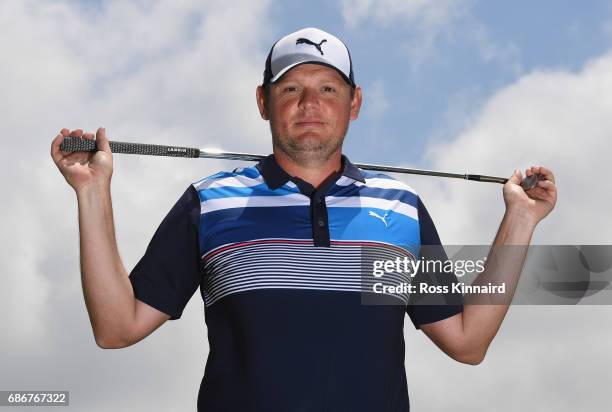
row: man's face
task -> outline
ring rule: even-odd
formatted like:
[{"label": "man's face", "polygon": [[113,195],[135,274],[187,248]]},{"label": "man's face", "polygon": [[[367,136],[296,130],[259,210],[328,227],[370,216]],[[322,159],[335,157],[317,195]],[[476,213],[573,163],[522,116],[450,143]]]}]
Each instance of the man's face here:
[{"label": "man's face", "polygon": [[301,64],[291,69],[279,80],[270,87],[269,100],[266,103],[263,89],[260,85],[257,90],[257,100],[262,117],[270,122],[274,146],[282,151],[297,163],[313,165],[324,162],[341,149],[342,142],[348,129],[349,121],[357,118],[361,102],[361,91],[358,86],[355,91],[355,95],[351,100],[351,88],[335,69],[316,64]]}]

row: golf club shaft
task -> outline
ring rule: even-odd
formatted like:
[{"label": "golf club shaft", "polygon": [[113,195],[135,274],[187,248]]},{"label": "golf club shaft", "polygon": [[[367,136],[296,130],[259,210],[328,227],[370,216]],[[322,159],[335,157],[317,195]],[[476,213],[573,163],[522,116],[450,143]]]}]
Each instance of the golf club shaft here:
[{"label": "golf club shaft", "polygon": [[[111,152],[116,153],[193,158],[205,158],[228,159],[250,161],[258,161],[266,157],[265,155],[243,153],[237,152],[226,152],[184,147],[122,142],[116,141],[109,141]],[[452,173],[400,167],[370,164],[354,163],[357,167],[368,170],[433,176],[464,179],[469,180],[504,184],[509,180],[506,178],[473,174]],[[65,152],[74,152],[78,151],[89,152],[97,150],[95,141],[74,137],[65,137],[59,148]],[[534,184],[526,178],[521,185],[525,188]]]}]

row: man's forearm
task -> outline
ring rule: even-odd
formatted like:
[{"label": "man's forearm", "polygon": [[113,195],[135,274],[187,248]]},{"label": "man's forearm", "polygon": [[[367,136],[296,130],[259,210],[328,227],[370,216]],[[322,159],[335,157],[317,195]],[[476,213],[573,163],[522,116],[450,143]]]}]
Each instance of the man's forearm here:
[{"label": "man's forearm", "polygon": [[464,303],[463,312],[443,320],[423,325],[422,329],[432,341],[453,358],[463,363],[478,364],[483,360],[489,345],[497,332],[506,314],[515,292],[523,267],[531,239],[536,225],[552,211],[557,201],[557,192],[553,172],[542,166],[532,166],[526,170],[526,176],[539,176],[537,186],[526,191],[520,185],[523,179],[520,170],[516,169],[503,188],[503,193],[506,210],[488,256],[483,272],[476,279],[473,285],[477,285],[505,287],[505,291],[498,289],[484,295],[473,293],[464,295]]},{"label": "man's forearm", "polygon": [[90,185],[77,193],[79,216],[80,240],[80,259],[83,291],[86,305],[96,340],[100,344],[105,345],[112,344],[123,334],[127,327],[126,323],[134,316],[135,306],[135,300],[132,287],[120,257],[115,236],[110,188],[106,186]]},{"label": "man's forearm", "polygon": [[463,316],[463,329],[468,347],[475,348],[483,356],[499,328],[508,310],[510,302],[515,292],[525,260],[529,244],[537,222],[533,221],[533,218],[519,209],[514,210],[508,209],[504,215],[487,260],[484,271],[476,279],[472,285],[486,285],[490,283],[494,285],[500,285],[505,284],[505,292],[502,296],[498,294],[488,295],[466,295]]}]

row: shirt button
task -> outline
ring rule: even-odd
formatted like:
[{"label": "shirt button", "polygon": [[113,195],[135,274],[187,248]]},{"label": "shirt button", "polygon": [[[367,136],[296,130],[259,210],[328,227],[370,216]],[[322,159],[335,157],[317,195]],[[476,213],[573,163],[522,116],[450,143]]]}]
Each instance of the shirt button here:
[{"label": "shirt button", "polygon": [[320,227],[324,227],[325,225],[325,221],[321,219],[319,220],[318,221],[318,226]]}]

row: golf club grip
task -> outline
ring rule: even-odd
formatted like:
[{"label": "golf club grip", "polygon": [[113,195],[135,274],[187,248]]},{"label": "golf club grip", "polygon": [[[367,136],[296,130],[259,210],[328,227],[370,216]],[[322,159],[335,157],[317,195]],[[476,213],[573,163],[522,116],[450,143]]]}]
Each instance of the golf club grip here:
[{"label": "golf club grip", "polygon": [[[176,157],[199,158],[199,149],[195,148],[135,143],[131,143],[115,141],[109,141],[110,148],[112,153],[133,154]],[[89,152],[96,151],[96,144],[95,140],[89,140],[76,137],[66,137],[62,142],[60,146],[61,150],[67,152],[74,152],[78,151]]]}]

